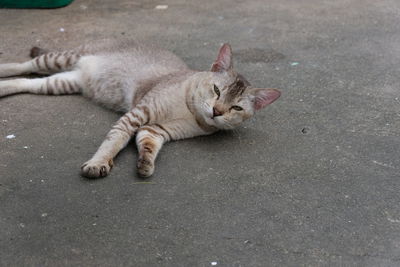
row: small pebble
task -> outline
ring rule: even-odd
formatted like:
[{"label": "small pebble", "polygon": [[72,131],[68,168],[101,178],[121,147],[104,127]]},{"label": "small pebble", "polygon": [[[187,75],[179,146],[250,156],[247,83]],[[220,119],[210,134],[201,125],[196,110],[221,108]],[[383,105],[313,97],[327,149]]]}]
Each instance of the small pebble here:
[{"label": "small pebble", "polygon": [[307,134],[309,132],[309,128],[306,127],[301,130],[301,131],[303,134]]},{"label": "small pebble", "polygon": [[158,5],[154,8],[160,10],[164,10],[168,8],[168,5]]}]

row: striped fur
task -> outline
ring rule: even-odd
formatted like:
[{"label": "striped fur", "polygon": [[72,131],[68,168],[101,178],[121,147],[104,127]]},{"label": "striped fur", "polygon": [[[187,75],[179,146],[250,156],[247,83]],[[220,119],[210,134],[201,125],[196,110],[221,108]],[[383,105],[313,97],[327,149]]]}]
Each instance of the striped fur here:
[{"label": "striped fur", "polygon": [[139,174],[144,177],[148,177],[152,175],[154,171],[154,163],[157,156],[162,146],[168,139],[163,132],[163,130],[156,126],[151,125],[149,126],[145,126],[140,128],[136,136],[136,142],[139,153],[139,156],[137,166]]},{"label": "striped fur", "polygon": [[63,71],[67,71],[72,69],[78,61],[80,57],[80,55],[73,51],[67,51],[60,53],[52,52],[40,55],[32,60],[32,63],[34,70],[33,72],[48,73],[53,73]]},{"label": "striped fur", "polygon": [[83,46],[73,50],[62,52],[48,52],[37,47],[31,50],[32,60],[22,63],[0,64],[0,78],[34,73],[49,74],[50,76],[41,78],[0,80],[0,97],[20,93],[28,93],[48,95],[58,95],[79,93],[107,107],[124,114],[113,126],[92,158],[81,166],[82,175],[95,178],[107,176],[113,167],[113,159],[128,143],[132,136],[136,135],[136,143],[139,154],[137,164],[138,173],[144,177],[149,177],[154,173],[156,157],[165,142],[209,134],[221,129],[232,129],[253,115],[255,111],[279,98],[280,92],[274,89],[253,89],[245,78],[233,70],[231,48],[228,44],[223,45],[211,70],[202,72],[190,70],[182,60],[172,53],[147,45],[142,45],[132,41],[122,42],[104,41]]},{"label": "striped fur", "polygon": [[46,78],[24,79],[17,79],[2,81],[0,81],[0,97],[20,93],[27,93],[49,95],[54,95],[73,94],[80,93],[82,86],[82,82],[77,71],[73,71],[69,72],[65,72],[54,75]]},{"label": "striped fur", "polygon": [[34,73],[43,74],[48,74],[66,71],[72,70],[76,65],[80,58],[80,55],[73,51],[64,51],[66,52],[58,53],[52,52],[40,55],[36,57],[29,61],[22,63],[18,63],[0,64],[0,77],[7,77],[28,74]]}]

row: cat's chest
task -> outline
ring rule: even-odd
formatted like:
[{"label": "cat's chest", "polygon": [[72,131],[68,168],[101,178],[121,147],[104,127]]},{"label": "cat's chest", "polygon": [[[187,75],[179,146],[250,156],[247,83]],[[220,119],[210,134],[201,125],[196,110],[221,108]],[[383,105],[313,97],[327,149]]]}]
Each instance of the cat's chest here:
[{"label": "cat's chest", "polygon": [[160,104],[164,107],[165,115],[165,119],[171,120],[191,117],[191,113],[186,104],[186,100],[185,95],[181,90],[173,90],[166,92],[166,94],[160,100]]},{"label": "cat's chest", "polygon": [[191,113],[186,104],[186,97],[184,88],[177,86],[165,86],[163,87],[158,87],[153,90],[146,95],[142,102],[142,103],[147,105],[151,109],[155,115],[154,117],[154,121],[159,122],[175,120],[182,119],[189,119],[193,117]]}]

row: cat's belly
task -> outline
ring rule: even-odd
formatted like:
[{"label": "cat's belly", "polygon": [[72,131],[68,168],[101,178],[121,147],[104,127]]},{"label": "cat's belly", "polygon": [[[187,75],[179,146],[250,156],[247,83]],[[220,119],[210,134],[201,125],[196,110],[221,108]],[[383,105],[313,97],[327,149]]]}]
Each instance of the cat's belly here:
[{"label": "cat's belly", "polygon": [[85,86],[83,89],[83,95],[113,110],[121,112],[128,112],[132,107],[133,98],[135,93],[135,89],[137,86],[134,77],[130,77],[123,71],[114,66],[110,66],[107,61],[107,60],[102,57],[96,56],[86,56],[81,58],[78,64],[78,67],[81,71],[83,82]]},{"label": "cat's belly", "polygon": [[85,86],[82,91],[84,95],[105,106],[114,110],[126,112],[132,109],[133,105],[139,103],[141,98],[153,87],[158,83],[160,79],[165,78],[172,73],[176,73],[179,71],[187,71],[187,69],[178,69],[185,67],[166,64],[163,60],[157,63],[155,59],[148,59],[129,54],[114,54],[107,56],[102,55],[98,56],[85,56],[80,59],[78,63],[78,69],[81,70],[82,79]]}]

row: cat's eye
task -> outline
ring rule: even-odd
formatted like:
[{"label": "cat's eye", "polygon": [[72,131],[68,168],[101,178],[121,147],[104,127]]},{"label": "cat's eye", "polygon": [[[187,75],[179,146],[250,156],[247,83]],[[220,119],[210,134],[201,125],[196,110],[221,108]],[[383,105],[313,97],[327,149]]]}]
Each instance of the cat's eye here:
[{"label": "cat's eye", "polygon": [[220,92],[219,88],[215,85],[214,86],[214,91],[217,95],[219,99],[220,96]]},{"label": "cat's eye", "polygon": [[231,107],[233,109],[237,111],[241,111],[244,109],[242,107],[235,105]]}]

